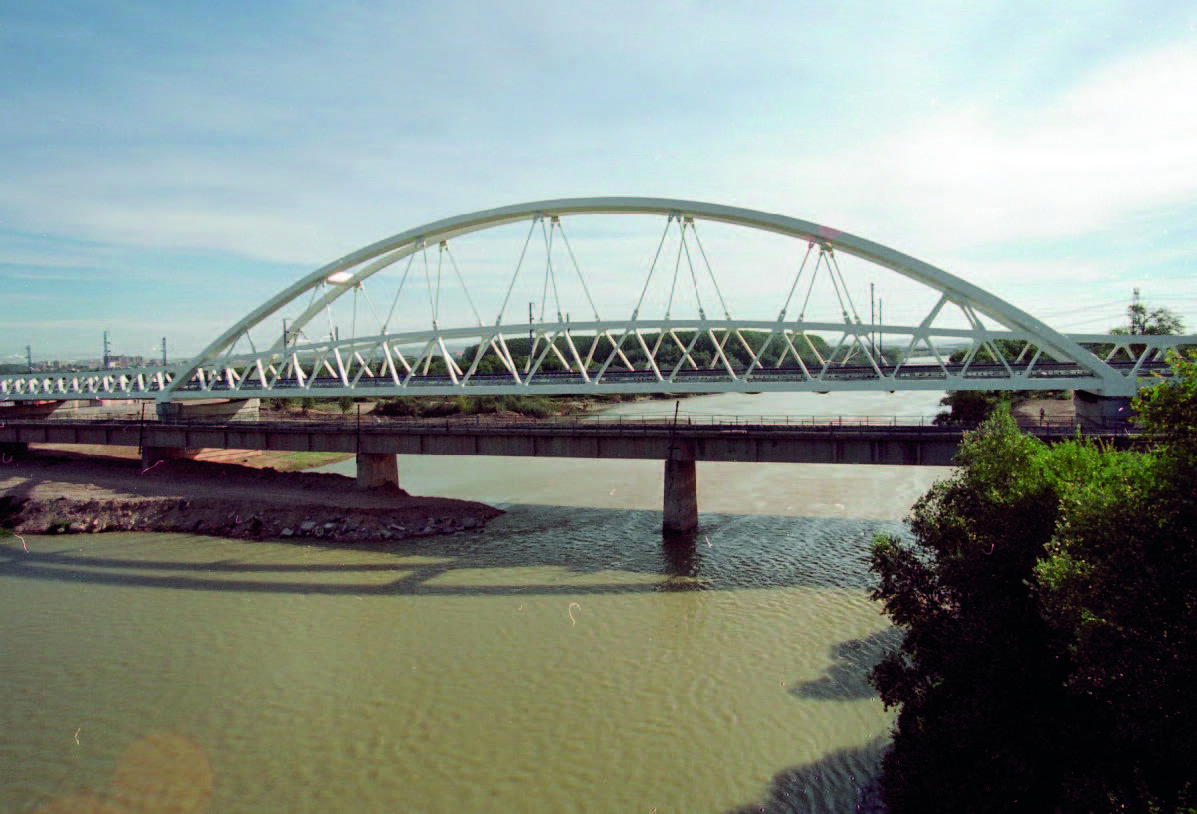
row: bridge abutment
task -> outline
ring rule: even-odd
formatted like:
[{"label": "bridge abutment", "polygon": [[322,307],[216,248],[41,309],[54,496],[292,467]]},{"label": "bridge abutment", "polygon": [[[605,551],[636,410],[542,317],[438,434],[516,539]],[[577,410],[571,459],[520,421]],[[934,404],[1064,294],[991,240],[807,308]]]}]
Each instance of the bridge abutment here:
[{"label": "bridge abutment", "polygon": [[214,399],[191,402],[157,402],[156,409],[158,419],[165,422],[188,421],[224,421],[235,420],[239,421],[256,420],[260,417],[260,399]]},{"label": "bridge abutment", "polygon": [[397,456],[393,454],[363,453],[356,453],[357,482],[358,488],[369,489],[389,484],[399,487],[399,477]]},{"label": "bridge abutment", "polygon": [[692,459],[679,459],[669,458],[664,461],[664,490],[662,531],[667,534],[683,534],[693,531],[698,524],[696,462]]},{"label": "bridge abutment", "polygon": [[1098,395],[1082,390],[1074,390],[1073,401],[1076,418],[1083,423],[1099,427],[1122,428],[1128,424],[1133,414],[1131,397],[1114,397]]}]

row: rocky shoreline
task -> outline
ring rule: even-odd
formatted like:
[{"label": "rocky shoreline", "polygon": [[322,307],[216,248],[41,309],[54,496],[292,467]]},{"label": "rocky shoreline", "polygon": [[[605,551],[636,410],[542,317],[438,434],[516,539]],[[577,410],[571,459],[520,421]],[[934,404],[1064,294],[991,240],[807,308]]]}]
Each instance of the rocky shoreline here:
[{"label": "rocky shoreline", "polygon": [[0,524],[20,535],[84,534],[120,531],[188,533],[247,540],[319,540],[323,543],[372,544],[479,529],[503,511],[481,503],[437,497],[417,497],[395,487],[364,491],[357,488],[354,479],[339,475],[277,471],[273,469],[194,461],[168,461],[148,472],[135,462],[35,455],[11,462],[0,473]]}]

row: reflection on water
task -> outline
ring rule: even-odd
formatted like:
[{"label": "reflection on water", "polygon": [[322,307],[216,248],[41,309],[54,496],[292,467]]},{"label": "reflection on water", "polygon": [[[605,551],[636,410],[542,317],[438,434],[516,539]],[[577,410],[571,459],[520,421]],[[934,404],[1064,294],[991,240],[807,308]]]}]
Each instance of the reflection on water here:
[{"label": "reflection on water", "polygon": [[[183,535],[119,535],[21,538],[15,547],[9,544],[0,563],[0,576],[66,583],[198,591],[346,596],[457,596],[586,593],[620,594],[698,589],[841,588],[865,591],[870,583],[861,565],[868,542],[877,531],[902,534],[901,524],[834,519],[705,515],[699,532],[661,540],[658,513],[520,505],[492,523],[486,534],[464,534],[371,546],[268,543],[256,544]],[[210,560],[213,552],[230,555]]]},{"label": "reflection on water", "polygon": [[660,466],[542,461],[525,468],[503,460],[404,459],[400,468],[409,490],[503,501],[509,511],[483,531],[369,549],[136,534],[0,539],[1,664],[0,809],[251,812],[848,811],[875,766],[892,721],[862,677],[894,636],[867,597],[869,579],[862,562],[874,532],[902,532],[899,520],[913,499],[940,471],[865,467],[699,466],[701,526],[692,538],[664,545],[660,535]]}]

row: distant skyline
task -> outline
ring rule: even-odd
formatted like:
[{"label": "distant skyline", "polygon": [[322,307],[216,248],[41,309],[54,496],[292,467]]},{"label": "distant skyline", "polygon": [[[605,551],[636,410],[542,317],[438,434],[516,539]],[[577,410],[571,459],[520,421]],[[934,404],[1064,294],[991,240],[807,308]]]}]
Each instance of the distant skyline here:
[{"label": "distant skyline", "polygon": [[0,361],[19,362],[31,344],[35,359],[99,357],[105,329],[114,353],[158,358],[163,335],[173,358],[192,354],[255,306],[299,277],[363,245],[442,217],[540,199],[609,195],[681,198],[776,212],[838,228],[897,248],[994,292],[1063,331],[1103,331],[1122,322],[1134,287],[1150,307],[1168,306],[1197,333],[1197,104],[1197,6],[1179,2],[948,3],[798,2],[353,3],[120,0],[97,2],[7,4],[0,13],[0,299]]}]

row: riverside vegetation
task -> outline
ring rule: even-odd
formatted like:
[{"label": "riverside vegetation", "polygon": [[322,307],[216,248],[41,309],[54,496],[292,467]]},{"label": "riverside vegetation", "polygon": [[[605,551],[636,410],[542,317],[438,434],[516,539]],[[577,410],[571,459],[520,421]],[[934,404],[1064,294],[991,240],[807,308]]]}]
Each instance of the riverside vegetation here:
[{"label": "riverside vegetation", "polygon": [[880,782],[890,812],[1140,812],[1144,814],[1197,813],[1197,545],[1197,356],[1172,356],[1173,377],[1141,392],[1133,406],[1150,447],[1122,452],[1079,439],[1050,447],[1019,432],[1008,414],[999,410],[963,443],[954,476],[938,483],[916,503],[909,518],[913,543],[882,535],[873,542],[869,567],[880,579],[872,595],[905,633],[900,646],[876,666],[870,678],[886,706],[900,708]]},{"label": "riverside vegetation", "polygon": [[[674,396],[655,394],[648,395],[620,394],[616,395],[592,395],[561,397],[550,397],[515,395],[489,396],[460,396],[445,398],[418,396],[405,396],[379,399],[342,397],[332,402],[337,412],[349,416],[360,404],[363,412],[379,417],[422,418],[436,418],[471,415],[515,415],[531,418],[545,418],[582,413],[591,408],[644,398],[678,398]],[[313,397],[294,399],[267,399],[262,403],[267,411],[278,413],[297,413],[303,416],[311,416],[313,411],[320,412],[321,402]]]}]

